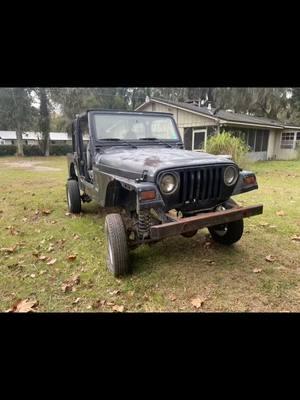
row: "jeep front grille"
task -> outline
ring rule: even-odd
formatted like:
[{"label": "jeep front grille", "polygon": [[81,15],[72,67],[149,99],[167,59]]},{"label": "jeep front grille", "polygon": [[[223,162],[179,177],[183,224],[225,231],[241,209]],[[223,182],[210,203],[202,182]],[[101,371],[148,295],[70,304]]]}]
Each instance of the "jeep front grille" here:
[{"label": "jeep front grille", "polygon": [[203,167],[197,169],[187,170],[180,172],[180,203],[192,202],[207,201],[220,199],[222,196],[222,189],[224,186],[224,181],[223,177],[224,167],[222,166],[216,166],[212,167]]},{"label": "jeep front grille", "polygon": [[[180,180],[180,184],[177,192],[169,196],[163,194],[163,198],[165,203],[166,209],[172,209],[172,208],[185,210],[202,209],[212,208],[216,205],[225,201],[231,196],[235,185],[231,187],[226,186],[224,182],[224,171],[228,164],[219,165],[184,168],[180,168],[173,170],[179,174]],[[167,173],[166,170],[160,173]]]}]

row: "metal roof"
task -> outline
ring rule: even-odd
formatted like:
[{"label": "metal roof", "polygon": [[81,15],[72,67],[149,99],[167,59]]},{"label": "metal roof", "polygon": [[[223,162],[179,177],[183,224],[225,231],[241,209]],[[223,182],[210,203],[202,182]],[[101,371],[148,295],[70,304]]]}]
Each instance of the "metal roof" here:
[{"label": "metal roof", "polygon": [[0,139],[5,139],[7,140],[12,139],[10,140],[16,139],[16,132],[14,131],[0,131]]},{"label": "metal roof", "polygon": [[153,97],[148,100],[150,101],[144,103],[135,109],[138,110],[150,102],[164,103],[177,108],[181,108],[187,111],[191,111],[194,113],[198,113],[221,122],[228,122],[239,123],[245,125],[256,125],[272,127],[277,128],[284,128],[287,126],[294,128],[298,128],[297,125],[286,124],[281,121],[267,118],[263,117],[259,117],[246,114],[238,113],[231,112],[215,108],[208,109],[207,107],[200,107],[189,103],[181,102],[177,102]]},{"label": "metal roof", "polygon": [[[68,140],[68,133],[64,132],[50,132],[50,140],[57,140],[55,141],[64,140]],[[38,132],[24,132],[22,135],[23,140],[36,140],[41,139],[41,134]],[[0,131],[0,139],[8,140],[12,140],[16,139],[16,131]]]}]

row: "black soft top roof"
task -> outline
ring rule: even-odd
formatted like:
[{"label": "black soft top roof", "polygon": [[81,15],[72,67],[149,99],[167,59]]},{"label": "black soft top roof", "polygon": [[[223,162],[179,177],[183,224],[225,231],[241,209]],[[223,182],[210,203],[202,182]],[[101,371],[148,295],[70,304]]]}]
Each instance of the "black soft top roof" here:
[{"label": "black soft top roof", "polygon": [[84,112],[78,115],[78,118],[82,118],[86,117],[89,112],[107,113],[112,114],[119,114],[138,115],[155,115],[160,116],[158,115],[165,116],[171,116],[174,114],[170,113],[162,112],[142,111],[126,111],[122,110],[106,109],[102,109],[90,108],[92,109],[88,109]]}]

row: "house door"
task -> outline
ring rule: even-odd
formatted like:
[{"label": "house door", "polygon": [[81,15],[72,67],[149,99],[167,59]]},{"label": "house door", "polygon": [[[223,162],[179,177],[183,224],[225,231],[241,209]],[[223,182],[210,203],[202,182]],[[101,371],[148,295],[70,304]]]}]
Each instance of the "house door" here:
[{"label": "house door", "polygon": [[192,142],[192,150],[195,151],[205,151],[206,146],[207,134],[207,130],[205,129],[195,129],[194,131],[193,129]]}]

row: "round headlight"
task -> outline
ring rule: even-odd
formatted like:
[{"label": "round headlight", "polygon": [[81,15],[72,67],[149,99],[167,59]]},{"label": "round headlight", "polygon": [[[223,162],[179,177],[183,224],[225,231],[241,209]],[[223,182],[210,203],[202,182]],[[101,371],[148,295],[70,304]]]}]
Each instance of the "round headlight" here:
[{"label": "round headlight", "polygon": [[178,179],[175,175],[168,173],[164,175],[163,175],[160,180],[160,187],[161,191],[165,194],[170,194],[174,192],[177,188],[178,184]]},{"label": "round headlight", "polygon": [[227,186],[231,186],[235,184],[237,180],[238,176],[238,172],[236,168],[232,166],[228,166],[225,170],[224,175],[224,181]]}]

